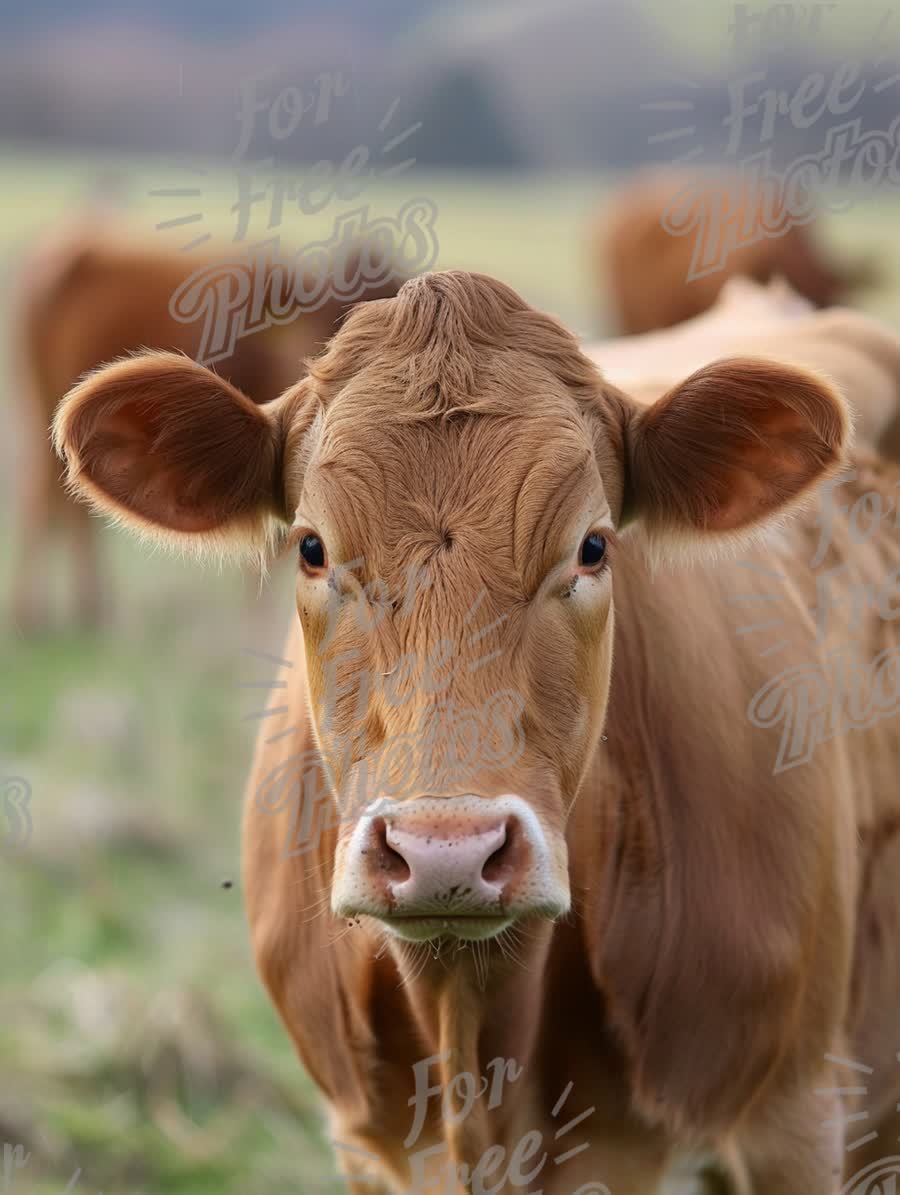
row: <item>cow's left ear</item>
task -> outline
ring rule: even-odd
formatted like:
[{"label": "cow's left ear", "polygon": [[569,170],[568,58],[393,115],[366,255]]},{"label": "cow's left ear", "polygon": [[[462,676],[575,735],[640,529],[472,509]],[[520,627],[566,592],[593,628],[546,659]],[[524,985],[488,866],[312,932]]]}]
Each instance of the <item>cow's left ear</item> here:
[{"label": "cow's left ear", "polygon": [[803,498],[813,486],[841,467],[852,435],[849,411],[837,391],[824,380],[801,369],[761,359],[737,358],[718,361],[696,372],[648,408],[628,403],[625,412],[626,483],[622,522],[640,519],[656,550],[699,548],[750,533]]},{"label": "cow's left ear", "polygon": [[288,517],[283,503],[282,460],[288,412],[295,410],[291,392],[262,408],[213,372],[179,354],[152,352],[125,359],[92,373],[70,391],[58,408],[53,428],[55,446],[68,465],[68,485],[79,496],[133,528],[179,545],[258,555],[266,546],[274,528]]}]

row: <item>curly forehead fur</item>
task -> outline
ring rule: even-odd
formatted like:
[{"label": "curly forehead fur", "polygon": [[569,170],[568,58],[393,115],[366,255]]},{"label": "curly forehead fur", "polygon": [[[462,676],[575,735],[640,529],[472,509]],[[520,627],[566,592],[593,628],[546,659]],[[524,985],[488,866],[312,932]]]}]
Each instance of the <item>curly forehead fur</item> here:
[{"label": "curly forehead fur", "polygon": [[[421,276],[404,284],[396,298],[372,302],[354,310],[325,352],[310,365],[310,376],[295,392],[286,458],[289,504],[298,500],[300,480],[314,450],[318,464],[339,467],[352,453],[353,485],[379,491],[392,458],[408,472],[424,456],[445,453],[481,473],[481,482],[501,484],[500,472],[513,473],[540,454],[556,487],[584,465],[588,451],[602,442],[602,457],[622,461],[622,419],[618,391],[604,385],[594,365],[582,353],[575,338],[558,321],[529,307],[511,288],[485,275],[448,271]],[[462,482],[459,467],[443,472],[448,485]],[[618,509],[620,487],[614,476],[610,505]]]},{"label": "curly forehead fur", "polygon": [[323,389],[341,388],[361,367],[377,364],[394,404],[400,396],[402,409],[395,416],[413,421],[449,416],[457,412],[510,413],[510,403],[518,403],[523,393],[533,393],[541,374],[550,374],[584,400],[595,399],[599,376],[593,364],[582,354],[574,337],[556,320],[529,307],[510,287],[485,275],[453,271],[424,275],[405,283],[395,299],[374,302],[351,313],[343,329],[313,366],[312,377]]}]

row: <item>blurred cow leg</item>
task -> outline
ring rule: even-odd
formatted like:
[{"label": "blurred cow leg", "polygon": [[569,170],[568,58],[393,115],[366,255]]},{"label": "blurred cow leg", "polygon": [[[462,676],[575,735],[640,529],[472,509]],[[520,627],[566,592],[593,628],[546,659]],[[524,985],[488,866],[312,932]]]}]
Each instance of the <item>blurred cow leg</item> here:
[{"label": "blurred cow leg", "polygon": [[66,529],[66,546],[71,565],[72,583],[70,609],[75,624],[80,630],[99,627],[104,619],[103,587],[101,576],[101,564],[97,529],[90,509],[72,502],[67,502],[64,514]]},{"label": "blurred cow leg", "polygon": [[39,425],[32,411],[24,415],[30,426],[23,429],[23,439],[29,447],[20,465],[18,477],[19,498],[14,530],[12,617],[19,631],[39,632],[46,628],[49,616],[47,564],[55,511],[58,507],[56,472],[59,468],[48,447],[41,444],[41,435],[46,433]]}]

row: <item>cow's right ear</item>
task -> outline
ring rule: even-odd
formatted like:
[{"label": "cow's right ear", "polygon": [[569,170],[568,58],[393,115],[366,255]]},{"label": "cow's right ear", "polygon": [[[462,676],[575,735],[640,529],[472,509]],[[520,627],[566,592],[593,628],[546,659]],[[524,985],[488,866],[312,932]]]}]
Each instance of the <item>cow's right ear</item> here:
[{"label": "cow's right ear", "polygon": [[262,408],[209,369],[175,353],[149,352],[113,363],[89,375],[71,390],[57,409],[53,429],[55,448],[67,463],[69,488],[103,512],[139,530],[178,545],[257,555],[265,550],[278,524],[288,519],[282,488],[282,460],[286,418],[292,392]]}]

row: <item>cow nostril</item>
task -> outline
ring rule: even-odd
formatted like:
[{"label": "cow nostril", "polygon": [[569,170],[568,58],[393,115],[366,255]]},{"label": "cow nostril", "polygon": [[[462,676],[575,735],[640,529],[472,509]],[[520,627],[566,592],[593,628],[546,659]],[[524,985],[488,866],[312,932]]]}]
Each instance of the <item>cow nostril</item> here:
[{"label": "cow nostril", "polygon": [[388,874],[392,880],[401,883],[409,879],[411,875],[411,869],[404,856],[387,842],[387,824],[383,818],[377,818],[373,824],[373,839],[376,864],[380,869]]},{"label": "cow nostril", "polygon": [[510,820],[504,827],[504,839],[500,846],[488,857],[482,869],[482,878],[485,882],[495,884],[502,883],[509,879],[516,868],[519,852],[519,830],[517,824],[514,820]]}]

